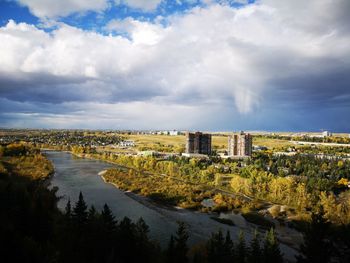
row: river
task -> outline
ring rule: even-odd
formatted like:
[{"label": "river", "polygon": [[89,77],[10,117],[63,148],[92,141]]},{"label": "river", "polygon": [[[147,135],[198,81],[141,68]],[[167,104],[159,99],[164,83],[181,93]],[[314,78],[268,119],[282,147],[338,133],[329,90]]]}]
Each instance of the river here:
[{"label": "river", "polygon": [[[90,205],[94,205],[97,210],[101,210],[106,202],[118,220],[126,216],[135,221],[141,217],[146,221],[150,228],[150,237],[160,242],[162,246],[166,246],[171,234],[174,234],[177,228],[177,221],[181,221],[185,222],[188,228],[190,236],[189,244],[193,244],[204,241],[209,238],[212,232],[216,232],[220,229],[225,232],[229,230],[233,239],[236,240],[241,227],[224,225],[213,220],[207,214],[180,209],[175,210],[157,207],[152,204],[147,202],[147,198],[136,196],[130,196],[112,185],[104,182],[98,174],[101,171],[114,166],[105,162],[90,159],[78,158],[66,152],[46,151],[45,156],[54,163],[55,173],[51,180],[51,187],[57,186],[59,189],[57,194],[61,197],[58,205],[63,210],[69,198],[73,204],[77,201],[80,190],[83,193],[85,201]],[[294,249],[282,244],[281,249],[288,259],[293,259],[296,252]],[[244,227],[245,236],[248,242],[251,238],[252,226]]]}]

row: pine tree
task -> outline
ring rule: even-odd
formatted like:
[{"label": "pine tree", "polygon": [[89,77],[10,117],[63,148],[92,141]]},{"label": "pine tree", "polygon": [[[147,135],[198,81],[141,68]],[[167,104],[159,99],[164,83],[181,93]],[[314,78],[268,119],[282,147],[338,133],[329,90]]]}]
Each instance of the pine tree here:
[{"label": "pine tree", "polygon": [[96,219],[97,215],[95,207],[92,205],[89,210],[88,212],[88,216],[87,218],[89,222],[90,222]]},{"label": "pine tree", "polygon": [[261,250],[259,238],[258,231],[256,230],[255,229],[253,238],[250,243],[250,247],[248,259],[248,263],[260,263],[261,261],[262,252]]},{"label": "pine tree", "polygon": [[225,241],[221,230],[220,229],[217,233],[213,233],[211,237],[208,241],[207,244],[208,262],[210,263],[223,262],[225,255],[225,250],[224,245]]},{"label": "pine tree", "polygon": [[279,245],[277,240],[275,236],[274,229],[272,228],[267,232],[264,244],[263,254],[264,262],[269,263],[279,263],[283,262],[283,258],[279,248]]},{"label": "pine tree", "polygon": [[136,222],[135,226],[136,238],[136,248],[138,252],[138,259],[137,261],[141,262],[146,262],[150,261],[152,252],[152,248],[153,248],[148,238],[149,228],[147,224],[145,222],[142,217]]},{"label": "pine tree", "polygon": [[176,254],[175,247],[175,239],[173,235],[171,235],[170,238],[168,245],[168,247],[166,251],[166,263],[176,263],[175,258]]},{"label": "pine tree", "polygon": [[231,238],[230,232],[228,231],[227,230],[224,245],[225,256],[224,261],[226,263],[233,262],[234,260],[234,244]]},{"label": "pine tree", "polygon": [[85,224],[87,220],[87,206],[85,202],[83,197],[82,192],[80,192],[78,201],[77,201],[73,210],[73,214],[72,216],[76,224],[81,225],[81,224]]},{"label": "pine tree", "polygon": [[329,223],[326,222],[323,216],[323,212],[322,210],[318,213],[312,213],[312,220],[307,230],[304,235],[304,244],[302,244],[300,248],[301,254],[300,256],[297,256],[298,263],[325,263],[330,261],[331,255],[331,243],[327,240],[327,236],[329,228]]},{"label": "pine tree", "polygon": [[247,250],[245,241],[244,234],[242,231],[240,231],[239,236],[238,245],[237,243],[236,250],[236,259],[238,263],[245,263],[246,259]]},{"label": "pine tree", "polygon": [[188,248],[187,243],[189,236],[187,232],[185,224],[182,222],[178,222],[178,229],[176,233],[175,241],[175,246],[176,256],[177,262],[181,262],[184,263],[188,262],[188,256],[187,258]]},{"label": "pine tree", "polygon": [[149,227],[143,219],[142,216],[136,223],[136,230],[138,238],[138,240],[147,241],[148,239]]},{"label": "pine tree", "polygon": [[101,216],[102,220],[107,231],[107,232],[111,233],[116,230],[116,221],[114,216],[112,212],[108,206],[109,205],[105,204],[102,211]]},{"label": "pine tree", "polygon": [[71,218],[72,213],[71,208],[71,203],[69,198],[65,208],[65,215],[68,219]]}]

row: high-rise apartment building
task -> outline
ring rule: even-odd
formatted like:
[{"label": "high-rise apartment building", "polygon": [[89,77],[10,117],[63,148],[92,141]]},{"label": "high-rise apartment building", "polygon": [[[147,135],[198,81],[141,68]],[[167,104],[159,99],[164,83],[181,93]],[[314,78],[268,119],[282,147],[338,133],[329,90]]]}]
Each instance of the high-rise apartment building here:
[{"label": "high-rise apartment building", "polygon": [[243,132],[239,133],[241,134],[236,134],[228,136],[228,156],[251,156],[252,152],[252,137],[250,134],[246,134]]},{"label": "high-rise apartment building", "polygon": [[211,153],[211,134],[204,134],[200,132],[197,132],[193,133],[187,132],[186,135],[186,153],[189,154],[199,154],[210,155]]}]

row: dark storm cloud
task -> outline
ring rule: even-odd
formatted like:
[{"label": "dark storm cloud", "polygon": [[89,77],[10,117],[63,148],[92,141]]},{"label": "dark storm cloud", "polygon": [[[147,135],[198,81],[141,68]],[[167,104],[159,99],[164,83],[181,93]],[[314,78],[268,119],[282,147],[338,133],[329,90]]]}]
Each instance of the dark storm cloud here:
[{"label": "dark storm cloud", "polygon": [[108,80],[99,80],[83,77],[78,77],[56,76],[46,73],[21,73],[20,75],[0,74],[0,97],[14,101],[25,102],[42,102],[55,104],[59,103],[77,101],[108,102],[108,103],[132,101],[137,100],[145,100],[152,97],[164,94],[161,89],[148,89],[142,86],[136,86],[126,81],[116,79]]},{"label": "dark storm cloud", "polygon": [[317,74],[311,71],[295,76],[291,76],[287,78],[277,79],[273,80],[270,85],[279,88],[274,88],[275,92],[270,94],[274,102],[282,101],[284,102],[288,101],[292,104],[295,104],[306,109],[314,108],[315,109],[325,107],[330,108],[335,107],[350,106],[350,68],[343,68],[336,71],[324,72]]}]

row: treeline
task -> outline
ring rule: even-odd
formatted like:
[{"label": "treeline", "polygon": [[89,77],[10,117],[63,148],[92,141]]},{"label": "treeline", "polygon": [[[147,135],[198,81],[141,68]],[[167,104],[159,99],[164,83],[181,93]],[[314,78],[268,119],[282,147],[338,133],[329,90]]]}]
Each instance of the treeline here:
[{"label": "treeline", "polygon": [[35,180],[40,179],[46,179],[53,174],[54,168],[51,162],[44,157],[40,152],[40,150],[25,144],[19,143],[13,143],[15,144],[0,145],[0,174],[7,175],[14,175],[25,176]]},{"label": "treeline", "polygon": [[[116,172],[107,175],[109,180],[115,183],[125,190],[130,190],[163,201],[169,201],[173,205],[178,205],[188,208],[203,209],[200,203],[205,198],[213,198],[218,201],[215,210],[243,209],[247,212],[256,210],[260,205],[255,201],[248,203],[242,199],[225,196],[216,197],[211,189],[222,186],[229,191],[249,196],[256,200],[263,200],[278,204],[288,206],[280,211],[274,210],[273,216],[284,220],[290,218],[297,220],[310,220],[310,213],[314,207],[320,205],[324,206],[325,218],[338,225],[350,223],[350,196],[348,188],[350,173],[350,162],[339,159],[325,159],[309,156],[296,155],[292,156],[275,156],[263,153],[256,153],[251,160],[242,161],[226,160],[202,160],[177,157],[167,160],[157,159],[153,157],[138,157],[108,154],[96,155],[101,159],[111,161],[130,168],[129,174],[125,176]],[[155,178],[147,176],[148,172],[159,176]],[[222,181],[230,183],[223,185]]]},{"label": "treeline", "polygon": [[113,144],[117,144],[123,139],[118,133],[118,136],[115,132],[101,131],[63,130],[37,130],[35,131],[5,132],[5,135],[2,136],[3,142],[10,143],[26,142],[35,145],[45,144],[49,146],[63,146],[63,147],[75,145],[88,146],[103,146]]},{"label": "treeline", "polygon": [[349,144],[350,143],[350,139],[349,137],[331,136],[323,137],[307,136],[290,136],[270,135],[254,135],[254,137],[261,138],[276,139],[292,141],[297,141],[314,142],[333,143],[345,144]]},{"label": "treeline", "polygon": [[201,201],[206,198],[210,198],[214,196],[214,192],[207,188],[200,185],[190,184],[170,177],[159,175],[153,175],[138,172],[132,169],[126,171],[123,169],[109,169],[103,176],[106,181],[117,185],[119,189],[132,191],[133,192],[150,198],[158,203],[190,209],[202,209]]}]

